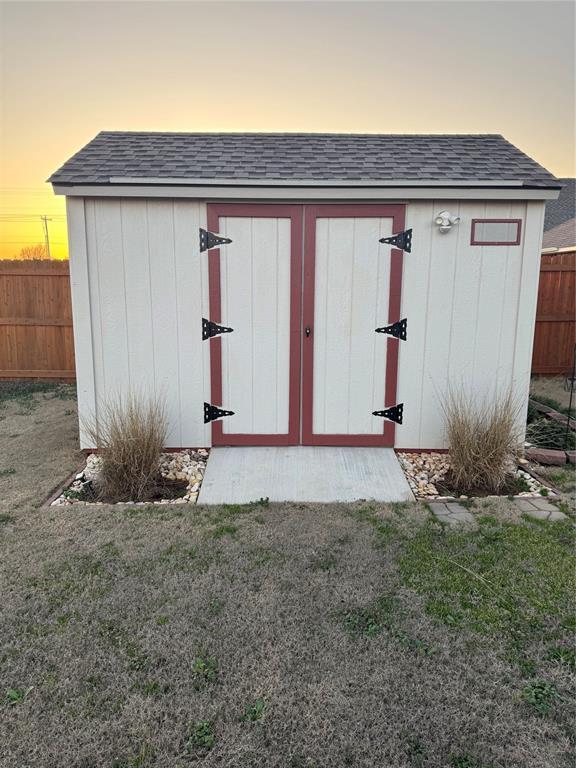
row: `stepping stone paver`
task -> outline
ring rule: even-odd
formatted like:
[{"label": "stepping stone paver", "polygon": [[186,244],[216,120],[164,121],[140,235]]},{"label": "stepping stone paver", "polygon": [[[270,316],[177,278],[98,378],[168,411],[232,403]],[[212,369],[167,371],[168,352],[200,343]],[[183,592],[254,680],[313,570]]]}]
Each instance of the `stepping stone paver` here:
[{"label": "stepping stone paver", "polygon": [[460,504],[456,503],[436,502],[431,502],[429,506],[434,515],[442,522],[452,526],[460,524],[467,524],[476,525],[475,517],[464,507]]},{"label": "stepping stone paver", "polygon": [[513,502],[522,512],[535,519],[542,520],[557,521],[566,519],[566,515],[562,512],[554,505],[544,498],[534,498],[530,499],[517,499]]}]

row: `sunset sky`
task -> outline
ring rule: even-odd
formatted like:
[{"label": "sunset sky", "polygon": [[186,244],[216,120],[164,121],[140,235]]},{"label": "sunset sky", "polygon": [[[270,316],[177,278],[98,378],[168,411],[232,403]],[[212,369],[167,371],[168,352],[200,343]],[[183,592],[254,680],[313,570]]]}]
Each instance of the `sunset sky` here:
[{"label": "sunset sky", "polygon": [[217,2],[180,2],[1,2],[0,258],[15,257],[23,246],[44,241],[40,215],[48,215],[53,256],[66,256],[64,201],[44,182],[51,172],[101,130],[311,131],[395,133],[501,133],[558,176],[574,176],[574,5],[570,2],[466,2]]}]

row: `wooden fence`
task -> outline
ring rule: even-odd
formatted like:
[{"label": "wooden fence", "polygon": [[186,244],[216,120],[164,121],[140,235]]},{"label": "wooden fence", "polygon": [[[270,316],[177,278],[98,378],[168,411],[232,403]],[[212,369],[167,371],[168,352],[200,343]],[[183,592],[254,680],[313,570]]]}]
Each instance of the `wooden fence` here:
[{"label": "wooden fence", "polygon": [[[71,304],[68,261],[4,261],[0,260],[0,379],[19,378],[39,378],[72,379],[75,375]],[[576,251],[542,255],[532,367],[532,372],[538,374],[565,374],[572,370],[574,345],[576,341]]]},{"label": "wooden fence", "polygon": [[70,379],[75,377],[75,370],[69,271],[67,261],[0,261],[0,379],[21,378],[41,378]]},{"label": "wooden fence", "polygon": [[567,374],[572,370],[574,350],[576,339],[576,250],[571,252],[543,254],[541,258],[541,265],[532,367],[532,372],[536,374]]}]

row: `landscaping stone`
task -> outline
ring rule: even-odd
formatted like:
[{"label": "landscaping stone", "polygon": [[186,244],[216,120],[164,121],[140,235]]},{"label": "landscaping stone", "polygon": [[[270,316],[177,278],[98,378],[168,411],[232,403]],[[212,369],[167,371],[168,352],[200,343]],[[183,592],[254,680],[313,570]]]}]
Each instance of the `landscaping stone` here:
[{"label": "landscaping stone", "polygon": [[566,451],[566,455],[568,463],[572,464],[576,464],[576,451]]},{"label": "landscaping stone", "polygon": [[566,464],[566,452],[562,450],[557,450],[531,447],[525,452],[529,459],[540,464],[549,465],[562,465]]},{"label": "landscaping stone", "polygon": [[[444,496],[439,493],[438,486],[443,481],[451,466],[449,455],[444,453],[415,453],[399,452],[397,455],[412,491],[417,498],[440,500],[453,497]],[[526,497],[539,496],[541,490],[544,486],[527,472],[522,469],[518,468],[515,474],[524,479],[529,489],[519,494]],[[468,496],[460,495],[459,499],[466,500]]]},{"label": "landscaping stone", "polygon": [[[205,449],[165,452],[161,456],[160,473],[165,479],[187,481],[187,487],[184,496],[174,499],[164,499],[151,502],[155,504],[171,504],[196,503],[206,467],[209,451]],[[56,506],[90,503],[74,497],[74,495],[80,493],[86,484],[92,482],[97,478],[100,471],[101,459],[97,454],[89,454],[86,459],[86,465],[83,471],[77,474],[75,479],[51,505]],[[131,504],[135,502],[117,502]]]}]

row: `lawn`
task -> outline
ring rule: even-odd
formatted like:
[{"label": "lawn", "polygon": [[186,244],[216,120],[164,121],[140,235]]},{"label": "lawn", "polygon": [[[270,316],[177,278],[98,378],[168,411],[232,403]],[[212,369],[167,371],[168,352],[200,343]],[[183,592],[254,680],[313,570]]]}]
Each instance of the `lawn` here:
[{"label": "lawn", "polygon": [[0,390],[0,765],[4,768],[129,768],[205,766],[308,768],[534,768],[569,768],[574,755],[575,591],[574,529],[571,521],[539,524],[522,519],[511,502],[484,500],[470,507],[478,519],[477,530],[448,530],[433,521],[424,505],[268,505],[264,503],[223,507],[39,507],[38,500],[77,465],[75,402],[68,387]]}]

